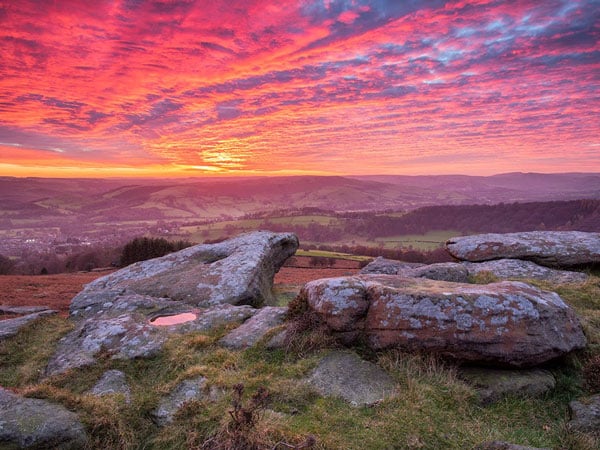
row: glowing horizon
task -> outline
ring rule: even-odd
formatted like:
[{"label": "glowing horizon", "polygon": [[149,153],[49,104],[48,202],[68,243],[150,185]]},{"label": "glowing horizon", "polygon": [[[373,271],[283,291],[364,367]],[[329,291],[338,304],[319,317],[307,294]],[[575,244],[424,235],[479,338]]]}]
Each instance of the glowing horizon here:
[{"label": "glowing horizon", "polygon": [[600,172],[600,4],[597,0],[504,2],[490,0],[466,1],[318,0],[279,2],[268,0],[227,1],[151,0],[37,2],[27,0],[0,4],[0,176],[121,177],[149,177],[283,175],[451,174],[488,175],[506,172]]}]

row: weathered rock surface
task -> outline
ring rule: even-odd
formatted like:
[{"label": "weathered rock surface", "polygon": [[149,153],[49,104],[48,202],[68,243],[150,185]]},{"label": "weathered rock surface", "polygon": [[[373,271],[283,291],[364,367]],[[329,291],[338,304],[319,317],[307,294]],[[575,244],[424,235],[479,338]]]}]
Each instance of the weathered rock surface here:
[{"label": "weathered rock surface", "polygon": [[600,438],[600,394],[599,394],[586,398],[570,402],[569,407],[571,411],[572,420],[567,423],[570,430],[586,433],[590,433]]},{"label": "weathered rock surface", "polygon": [[593,233],[574,231],[534,231],[530,232],[499,234],[484,234],[452,238],[446,242],[446,248],[456,258],[473,262],[505,258],[529,260],[542,265],[554,267],[583,265],[600,263],[600,233]]},{"label": "weathered rock surface", "polygon": [[394,393],[395,385],[394,380],[382,369],[376,365],[362,359],[353,353],[342,351],[334,351],[322,359],[307,381],[323,396],[339,396],[354,406],[370,405],[385,399]]},{"label": "weathered rock surface", "polygon": [[128,385],[127,384],[125,375],[122,371],[116,370],[107,370],[96,384],[89,392],[92,395],[100,397],[108,395],[120,394],[124,396],[126,403],[130,402],[131,393]]},{"label": "weathered rock surface", "polygon": [[549,281],[556,283],[573,283],[584,282],[589,278],[587,274],[580,272],[554,269],[538,265],[534,262],[514,259],[498,259],[500,260],[485,261],[476,263],[470,262],[464,262],[462,263],[467,269],[469,276],[474,276],[482,273],[487,272],[500,279],[512,278],[535,279]]},{"label": "weathered rock surface", "polygon": [[[208,330],[215,327],[235,322],[242,322],[257,313],[255,307],[272,298],[272,284],[275,273],[298,246],[298,240],[294,234],[261,231],[242,235],[221,243],[194,246],[163,257],[137,263],[88,284],[83,291],[73,298],[69,314],[76,324],[75,329],[61,340],[46,369],[46,375],[54,375],[70,369],[93,364],[101,351],[115,359],[128,359],[153,356],[162,348],[169,335]],[[163,326],[152,320],[172,316],[185,316],[185,321]]]},{"label": "weathered rock surface", "polygon": [[[255,314],[257,310],[247,305],[241,306],[223,305],[204,309],[178,308],[174,311],[168,300],[155,300],[141,296],[124,296],[116,301],[111,309],[79,322],[76,328],[60,340],[56,351],[50,360],[46,369],[46,375],[54,375],[70,369],[95,364],[96,356],[102,351],[107,352],[114,359],[129,359],[154,356],[161,350],[169,335],[208,330],[215,327],[235,322],[241,322]],[[156,326],[151,323],[151,319],[158,316],[165,316],[183,312],[191,312],[196,314],[196,319],[184,323],[167,326]],[[136,304],[136,300],[141,300],[143,304],[154,304],[156,309],[145,310],[141,309],[113,316],[120,311],[126,310]]]},{"label": "weathered rock surface", "polygon": [[391,275],[362,275],[353,277],[345,277],[317,280],[306,284],[301,290],[299,300],[306,302],[308,308],[320,316],[322,320],[341,341],[347,344],[363,339],[373,350],[392,347],[433,352],[460,360],[518,367],[534,366],[585,346],[586,342],[580,323],[572,309],[555,293],[541,290],[521,282],[503,282],[484,285],[476,285],[400,277]]},{"label": "weathered rock surface", "polygon": [[283,323],[287,311],[287,307],[263,307],[252,317],[222,338],[219,342],[222,346],[233,349],[239,349],[251,347],[255,344],[273,328]]},{"label": "weathered rock surface", "polygon": [[396,275],[404,277],[423,278],[446,281],[459,282],[468,282],[468,272],[466,268],[459,263],[439,263],[427,265],[416,263],[409,263],[381,258],[377,258],[361,270],[360,274],[383,274]]},{"label": "weathered rock surface", "polygon": [[54,310],[45,309],[38,312],[34,312],[23,316],[10,319],[2,320],[0,322],[0,340],[16,335],[22,328],[31,322],[48,315],[52,315],[58,312]]},{"label": "weathered rock surface", "polygon": [[75,414],[61,406],[39,399],[24,398],[0,387],[0,445],[3,443],[21,448],[83,448],[87,439],[86,434],[83,426]]},{"label": "weathered rock surface", "polygon": [[425,265],[421,263],[413,263],[387,259],[382,257],[378,257],[361,269],[360,274],[383,274],[396,275],[403,271],[412,269],[423,266]]},{"label": "weathered rock surface", "polygon": [[194,400],[201,400],[204,396],[204,388],[206,381],[206,377],[198,377],[193,379],[185,380],[176,386],[174,390],[167,396],[160,401],[159,405],[152,413],[153,419],[157,425],[163,426],[173,421],[175,415],[183,406],[187,402]]},{"label": "weathered rock surface", "polygon": [[136,263],[99,279],[87,285],[83,291],[73,298],[70,309],[72,314],[102,308],[104,303],[110,302],[124,291],[159,298],[166,298],[196,306],[206,307],[223,304],[260,306],[265,300],[273,300],[272,285],[274,276],[287,258],[294,254],[298,246],[298,239],[294,234],[259,231],[242,235],[220,243],[197,245],[162,257]]},{"label": "weathered rock surface", "polygon": [[527,397],[538,397],[555,388],[556,382],[555,378],[549,371],[541,369],[519,370],[507,370],[484,368],[469,367],[467,368],[462,368],[459,373],[460,377],[473,386],[477,393],[481,404],[489,404],[495,402],[508,395]]},{"label": "weathered rock surface", "polygon": [[552,450],[548,448],[542,448],[526,446],[519,445],[501,441],[491,441],[489,442],[485,442],[477,446],[474,450]]}]

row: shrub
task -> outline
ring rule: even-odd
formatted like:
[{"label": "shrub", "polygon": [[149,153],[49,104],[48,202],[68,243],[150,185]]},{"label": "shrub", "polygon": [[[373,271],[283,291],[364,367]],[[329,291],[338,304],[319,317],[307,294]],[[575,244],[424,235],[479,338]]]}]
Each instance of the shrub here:
[{"label": "shrub", "polygon": [[0,275],[6,275],[11,273],[13,269],[14,265],[13,261],[8,258],[0,254]]}]

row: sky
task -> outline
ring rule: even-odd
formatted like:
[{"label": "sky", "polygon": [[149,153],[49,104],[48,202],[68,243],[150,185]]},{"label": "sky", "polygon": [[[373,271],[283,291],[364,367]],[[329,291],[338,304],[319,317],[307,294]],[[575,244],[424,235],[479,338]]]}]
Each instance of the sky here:
[{"label": "sky", "polygon": [[485,175],[507,172],[600,172],[600,0],[431,1],[399,0],[126,0],[116,1],[0,0],[0,176],[46,176],[50,177],[282,175],[455,174]]}]

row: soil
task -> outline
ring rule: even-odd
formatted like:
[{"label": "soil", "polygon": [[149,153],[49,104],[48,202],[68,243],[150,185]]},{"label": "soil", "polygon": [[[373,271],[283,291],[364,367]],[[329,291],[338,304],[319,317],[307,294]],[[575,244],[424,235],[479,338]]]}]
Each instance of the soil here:
[{"label": "soil", "polygon": [[[68,316],[70,300],[81,291],[84,285],[101,276],[106,275],[109,271],[99,272],[69,273],[53,275],[0,275],[0,305],[13,306],[44,306],[59,311],[59,315],[64,317]],[[0,317],[9,318],[15,316],[6,314]]]},{"label": "soil", "polygon": [[[83,289],[84,285],[100,277],[110,273],[110,271],[96,271],[50,275],[0,275],[0,305],[11,306],[44,306],[59,311],[59,315],[67,318],[69,311],[69,305],[72,298]],[[296,291],[306,282],[321,278],[335,277],[356,274],[359,269],[350,267],[317,268],[291,267],[282,267],[275,277],[274,284],[276,289],[287,291]],[[15,317],[11,314],[4,314],[0,313],[0,320]]]}]

